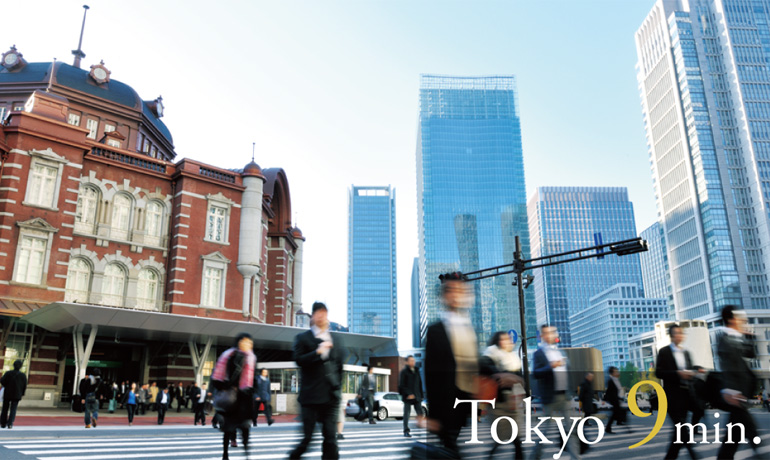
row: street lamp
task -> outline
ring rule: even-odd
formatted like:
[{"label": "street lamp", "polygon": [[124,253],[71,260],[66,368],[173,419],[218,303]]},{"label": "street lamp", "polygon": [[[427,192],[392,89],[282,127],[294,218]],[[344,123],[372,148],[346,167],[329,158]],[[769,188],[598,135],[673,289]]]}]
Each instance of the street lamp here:
[{"label": "street lamp", "polygon": [[[532,259],[523,259],[520,237],[515,236],[515,249],[512,263],[484,269],[462,274],[462,278],[467,281],[473,281],[512,273],[516,275],[513,281],[513,285],[517,286],[522,343],[521,348],[522,353],[523,375],[527,397],[531,394],[530,388],[527,346],[527,339],[525,316],[524,289],[530,285],[535,278],[530,274],[522,275],[526,271],[592,258],[602,258],[606,255],[611,254],[622,256],[648,251],[647,242],[640,237],[616,242],[598,245]],[[444,274],[438,278],[444,280]]]}]

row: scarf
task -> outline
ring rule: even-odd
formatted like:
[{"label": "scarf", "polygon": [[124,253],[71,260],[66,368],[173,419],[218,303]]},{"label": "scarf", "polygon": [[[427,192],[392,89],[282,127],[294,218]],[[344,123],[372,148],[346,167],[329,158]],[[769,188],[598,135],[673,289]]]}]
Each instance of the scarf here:
[{"label": "scarf", "polygon": [[499,348],[495,345],[491,345],[484,351],[484,355],[492,359],[498,369],[504,372],[519,372],[522,366],[518,355],[514,352],[508,352]]},{"label": "scarf", "polygon": [[[253,387],[253,378],[256,366],[256,357],[253,352],[251,352],[245,356],[244,363],[241,372],[239,384],[239,389],[246,390]],[[230,377],[227,373],[227,365],[234,352],[238,352],[239,350],[233,347],[225,351],[218,359],[212,376],[212,380],[223,381],[229,381]]]}]

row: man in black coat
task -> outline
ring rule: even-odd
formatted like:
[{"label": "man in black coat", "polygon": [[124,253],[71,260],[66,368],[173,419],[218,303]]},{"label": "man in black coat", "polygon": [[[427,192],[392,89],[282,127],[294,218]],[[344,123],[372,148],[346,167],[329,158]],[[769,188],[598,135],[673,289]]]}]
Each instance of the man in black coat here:
[{"label": "man in black coat", "polygon": [[718,455],[718,459],[732,459],[738,449],[742,430],[739,425],[743,425],[748,442],[755,451],[756,458],[762,458],[757,451],[758,444],[754,444],[753,439],[758,435],[755,422],[748,409],[748,401],[755,392],[757,381],[756,376],[745,360],[755,358],[755,336],[746,329],[748,320],[744,311],[730,304],[722,309],[722,319],[724,327],[724,333],[719,339],[717,348],[722,379],[722,388],[721,392],[730,414],[729,424],[734,426],[729,430],[727,440],[723,439]]},{"label": "man in black coat", "polygon": [[6,372],[0,379],[0,385],[4,390],[4,394],[2,408],[0,415],[0,428],[12,428],[14,423],[18,404],[25,394],[27,383],[26,375],[20,370],[23,364],[22,360],[16,360],[13,364],[13,370]]},{"label": "man in black coat", "polygon": [[424,365],[425,369],[426,389],[429,411],[428,430],[437,433],[443,445],[453,455],[459,459],[457,439],[462,428],[470,415],[470,403],[460,404],[455,408],[455,399],[469,400],[476,391],[476,379],[479,373],[477,338],[467,312],[473,301],[472,291],[459,272],[443,276],[441,287],[441,298],[447,309],[442,320],[432,324],[427,328]]},{"label": "man in black coat", "polygon": [[[593,372],[587,372],[583,381],[578,387],[579,401],[583,414],[583,418],[591,416],[596,413],[594,402],[594,393],[593,382],[594,376]],[[589,448],[590,446],[581,440],[580,443],[580,450],[581,454],[585,453]]]},{"label": "man in black coat", "polygon": [[164,423],[165,415],[167,411],[171,404],[172,396],[169,390],[169,387],[165,387],[162,392],[158,394],[157,409],[157,421],[158,425],[162,425]]},{"label": "man in black coat", "polygon": [[94,369],[83,378],[79,385],[79,389],[81,397],[81,402],[84,408],[84,423],[86,428],[96,427],[98,422],[99,399],[102,399],[101,384],[101,378],[99,369]]},{"label": "man in black coat", "polygon": [[203,383],[201,387],[197,387],[197,383],[194,383],[190,393],[192,402],[193,409],[195,414],[194,421],[194,426],[200,421],[201,425],[205,427],[205,410],[206,402],[210,400],[211,394],[207,388],[207,384]]},{"label": "man in black coat", "polygon": [[321,423],[323,436],[322,451],[322,458],[334,460],[339,459],[339,454],[336,437],[338,413],[340,407],[342,372],[345,351],[340,335],[332,335],[329,330],[328,311],[325,303],[315,302],[312,307],[311,329],[296,336],[294,346],[294,360],[300,368],[300,387],[298,401],[302,408],[303,438],[296,448],[290,453],[289,459],[298,459],[303,455],[311,441],[316,423]]},{"label": "man in black coat", "polygon": [[404,405],[403,426],[405,437],[411,437],[410,430],[408,424],[411,410],[413,406],[418,418],[422,416],[422,383],[419,371],[415,366],[415,359],[412,355],[408,355],[406,364],[399,377],[399,391]]},{"label": "man in black coat", "polygon": [[620,371],[617,367],[611,366],[609,369],[609,377],[607,382],[604,400],[613,406],[612,413],[605,428],[605,433],[612,433],[612,425],[613,421],[620,425],[625,424],[625,408],[621,407],[622,389],[619,380]]},{"label": "man in black coat", "polygon": [[359,393],[364,403],[365,411],[371,425],[376,423],[373,418],[374,408],[374,397],[376,390],[376,378],[373,374],[373,368],[371,365],[367,365],[367,373],[363,377],[362,375]]},{"label": "man in black coat", "polygon": [[[692,383],[695,374],[689,352],[682,345],[685,339],[684,329],[677,325],[673,325],[668,328],[672,344],[663,348],[658,352],[656,367],[656,376],[663,381],[663,386],[668,402],[668,414],[675,427],[679,423],[686,423],[687,414],[694,406],[694,394]],[[692,459],[699,458],[693,448],[692,439],[692,431],[686,427],[681,429],[683,436],[683,443],[676,443],[677,429],[673,431],[666,459],[677,459],[680,448],[686,447]]]}]

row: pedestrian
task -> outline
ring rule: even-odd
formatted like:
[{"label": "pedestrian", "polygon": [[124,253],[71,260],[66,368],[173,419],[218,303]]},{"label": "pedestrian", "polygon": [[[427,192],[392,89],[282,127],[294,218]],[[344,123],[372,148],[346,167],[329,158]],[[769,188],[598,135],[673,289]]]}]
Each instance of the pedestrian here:
[{"label": "pedestrian", "polygon": [[118,398],[120,397],[119,392],[119,387],[117,382],[113,382],[112,386],[109,390],[109,404],[108,409],[109,413],[114,413],[115,409],[116,410]]},{"label": "pedestrian", "polygon": [[[469,317],[468,312],[473,300],[472,292],[460,273],[444,275],[440,289],[441,298],[446,308],[441,320],[432,324],[427,328],[424,365],[425,369],[425,381],[429,412],[427,427],[431,432],[437,433],[446,453],[458,458],[460,457],[457,439],[462,428],[470,416],[470,404],[462,404],[455,406],[455,399],[467,400],[472,399],[477,390],[476,380],[479,372],[477,338]],[[426,451],[427,457],[435,457],[431,453]]]},{"label": "pedestrian", "polygon": [[[515,421],[519,431],[514,435],[511,424],[503,423],[497,425],[496,430],[499,439],[513,439],[515,459],[520,460],[524,459],[522,444],[522,428],[525,426],[523,400],[526,392],[523,385],[521,360],[514,351],[514,344],[507,332],[499,331],[494,333],[490,339],[489,345],[479,360],[480,373],[493,379],[497,386],[495,407],[489,412],[493,421],[501,417],[507,417]],[[491,460],[500,444],[494,443],[492,448],[488,455]]]},{"label": "pedestrian", "polygon": [[363,400],[366,413],[366,418],[367,416],[370,424],[376,424],[373,418],[374,408],[374,397],[376,389],[376,378],[373,374],[373,368],[369,363],[367,366],[367,374],[362,375],[360,386],[360,390],[359,392]]},{"label": "pedestrian", "polygon": [[[668,332],[671,340],[671,345],[662,348],[658,353],[655,371],[658,378],[663,380],[663,388],[668,401],[668,414],[674,426],[687,421],[687,413],[695,407],[693,386],[692,381],[695,376],[689,351],[684,348],[683,343],[686,337],[682,328],[678,324],[670,325]],[[681,448],[686,447],[692,459],[699,458],[693,447],[692,430],[683,430],[685,439],[677,444],[677,430],[673,429],[670,442],[665,459],[676,459]]]},{"label": "pedestrian", "polygon": [[165,387],[161,393],[159,394],[159,398],[157,404],[157,424],[161,426],[164,422],[165,414],[169,407],[171,403],[171,394],[168,387]]},{"label": "pedestrian", "polygon": [[307,449],[311,441],[316,423],[321,423],[323,436],[322,451],[322,459],[339,460],[339,454],[336,437],[336,425],[338,420],[341,396],[342,369],[345,356],[343,340],[337,335],[332,335],[329,330],[328,309],[323,302],[315,302],[312,307],[311,320],[311,329],[295,336],[293,356],[300,369],[300,386],[298,400],[301,406],[303,438],[294,450],[289,454],[289,459],[299,459]]},{"label": "pedestrian", "polygon": [[763,404],[767,411],[770,412],[770,394],[767,389],[768,388],[763,388],[762,395]]},{"label": "pedestrian", "polygon": [[413,355],[409,355],[406,360],[406,364],[399,377],[399,392],[402,398],[403,406],[403,429],[405,437],[411,437],[409,425],[408,425],[411,409],[414,408],[416,419],[420,420],[423,415],[422,410],[422,401],[423,397],[422,382],[419,371],[415,366],[415,359]]},{"label": "pedestrian", "polygon": [[233,347],[222,353],[217,362],[212,377],[212,385],[217,388],[217,398],[221,401],[225,399],[221,396],[231,395],[233,403],[227,407],[223,407],[223,420],[221,424],[223,433],[223,459],[229,459],[228,451],[232,441],[236,440],[236,431],[241,430],[243,445],[248,458],[249,446],[249,422],[252,418],[254,391],[257,381],[256,366],[257,360],[253,350],[253,341],[250,335],[246,333],[242,333],[237,336]]},{"label": "pedestrian", "polygon": [[[594,390],[593,386],[594,374],[593,372],[587,372],[582,383],[580,384],[578,389],[580,406],[583,414],[583,419],[591,416],[597,412],[594,402]],[[590,447],[588,444],[580,440],[580,452],[582,456]]]},{"label": "pedestrian", "polygon": [[619,426],[625,424],[626,416],[625,412],[626,408],[622,407],[622,403],[624,395],[622,386],[619,380],[620,371],[617,367],[611,366],[608,371],[609,375],[604,396],[604,400],[612,405],[612,413],[605,427],[605,433],[613,433],[612,428],[613,421]]},{"label": "pedestrian", "polygon": [[137,397],[138,401],[137,406],[137,415],[146,415],[147,407],[150,397],[149,385],[145,383],[141,387],[137,392]]},{"label": "pedestrian", "polygon": [[179,382],[176,388],[175,398],[177,399],[177,413],[181,412],[182,406],[187,407],[186,396],[186,391],[184,387],[182,382]]},{"label": "pedestrian", "polygon": [[2,412],[0,412],[0,428],[6,428],[11,429],[15,420],[18,404],[25,394],[27,385],[27,379],[25,374],[21,370],[23,364],[23,360],[15,360],[13,364],[13,370],[6,372],[0,379],[0,385],[3,389],[2,408]]},{"label": "pedestrian", "polygon": [[132,383],[127,393],[125,393],[121,402],[122,406],[125,406],[127,410],[128,420],[128,425],[132,426],[133,421],[139,399],[136,386],[136,383]]},{"label": "pedestrian", "polygon": [[270,392],[270,382],[268,370],[264,368],[260,370],[256,388],[253,416],[253,426],[257,427],[257,419],[260,412],[264,412],[269,426],[274,423],[272,412]]},{"label": "pedestrian", "polygon": [[187,409],[189,403],[192,403],[192,411],[195,412],[195,402],[193,398],[193,391],[195,386],[196,388],[196,382],[193,382],[186,387],[185,394],[185,409]]},{"label": "pedestrian", "polygon": [[211,395],[208,391],[206,382],[199,388],[195,382],[191,392],[193,409],[195,413],[194,424],[195,426],[200,420],[201,426],[205,426],[205,411],[206,403],[209,399]]},{"label": "pedestrian", "polygon": [[79,387],[81,398],[81,402],[84,406],[84,418],[85,428],[97,427],[98,419],[98,408],[99,410],[98,399],[102,396],[100,391],[101,383],[100,373],[99,369],[95,369],[81,380]]},{"label": "pedestrian", "polygon": [[157,382],[151,382],[149,389],[149,404],[150,410],[156,410],[156,404],[157,398],[159,391],[159,389],[156,383]]},{"label": "pedestrian", "polygon": [[[571,405],[571,400],[568,396],[568,362],[557,346],[558,331],[556,327],[546,324],[541,326],[540,333],[543,345],[533,355],[533,375],[538,382],[537,389],[543,405],[543,416],[549,417],[549,426],[554,425],[552,417],[556,414],[568,420],[574,414]],[[568,437],[566,444],[567,449],[573,457],[579,460],[581,457],[577,440],[577,436],[573,435]],[[541,459],[542,447],[541,439],[539,435],[535,441],[535,449],[533,457],[537,460]]]},{"label": "pedestrian", "polygon": [[749,366],[746,359],[756,359],[756,337],[747,328],[748,319],[744,311],[733,305],[728,305],[722,308],[721,314],[724,327],[723,334],[719,337],[717,348],[723,385],[722,394],[730,415],[727,441],[723,441],[718,453],[718,459],[733,459],[742,439],[743,433],[754,450],[756,458],[762,458],[757,449],[759,445],[752,442],[758,435],[755,422],[749,411],[748,399],[753,393],[756,387],[757,378]]},{"label": "pedestrian", "polygon": [[336,439],[339,440],[345,439],[343,434],[346,414],[346,401],[341,398],[340,401],[340,407],[338,412],[337,429]]}]

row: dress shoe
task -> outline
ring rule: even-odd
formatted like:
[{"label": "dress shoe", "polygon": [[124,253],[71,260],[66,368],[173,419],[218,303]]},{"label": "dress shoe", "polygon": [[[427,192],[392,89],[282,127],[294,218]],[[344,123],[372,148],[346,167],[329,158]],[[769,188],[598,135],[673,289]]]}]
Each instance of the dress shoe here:
[{"label": "dress shoe", "polygon": [[372,420],[372,421],[369,422],[369,424],[376,424],[376,422]]},{"label": "dress shoe", "polygon": [[272,419],[268,421],[268,426],[271,426],[274,422],[274,420]]},{"label": "dress shoe", "polygon": [[232,439],[231,442],[231,447],[237,447],[237,441],[234,439]]},{"label": "dress shoe", "polygon": [[88,429],[91,428],[91,425],[89,424],[84,427]]},{"label": "dress shoe", "polygon": [[404,435],[405,437],[410,438],[413,436],[408,432],[405,432]]}]

